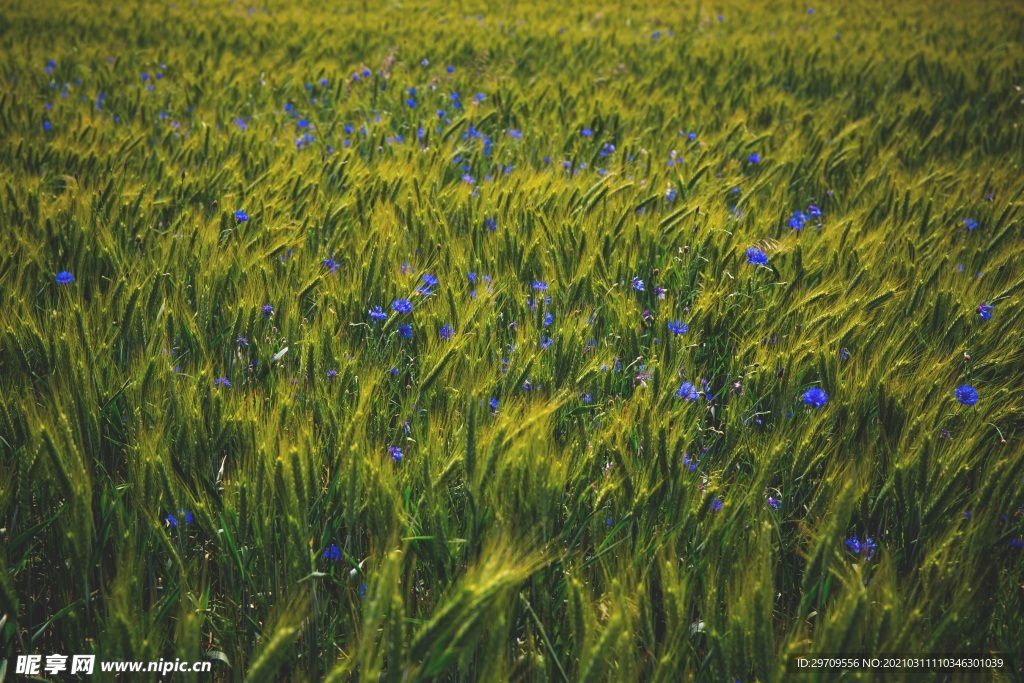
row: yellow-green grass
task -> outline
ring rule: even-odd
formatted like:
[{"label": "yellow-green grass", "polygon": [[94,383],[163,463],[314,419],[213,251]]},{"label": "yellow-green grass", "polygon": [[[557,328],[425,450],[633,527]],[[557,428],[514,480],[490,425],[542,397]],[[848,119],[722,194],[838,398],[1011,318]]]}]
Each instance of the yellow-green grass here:
[{"label": "yellow-green grass", "polygon": [[[0,642],[6,662],[23,653],[95,653],[100,660],[214,659],[214,680],[779,680],[791,653],[1024,653],[1024,335],[1022,251],[1024,11],[1013,1],[767,3],[399,3],[89,2],[16,0],[0,10]],[[789,221],[814,204],[822,212],[795,231]],[[829,396],[819,410],[800,400],[814,386]],[[877,549],[854,554],[845,541],[871,537]],[[970,407],[953,396],[965,384],[980,396]],[[768,266],[747,263],[749,247],[764,250]],[[701,393],[695,402],[676,396],[684,381]],[[440,281],[428,296],[417,291],[427,273]],[[391,310],[397,298],[411,299],[412,313]]]}]

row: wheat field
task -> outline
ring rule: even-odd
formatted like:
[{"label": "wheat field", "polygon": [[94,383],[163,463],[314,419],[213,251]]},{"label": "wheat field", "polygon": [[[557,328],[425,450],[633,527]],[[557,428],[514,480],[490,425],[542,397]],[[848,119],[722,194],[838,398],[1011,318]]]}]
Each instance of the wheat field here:
[{"label": "wheat field", "polygon": [[[787,674],[793,653],[1005,653],[1017,659],[999,672],[934,671],[911,680],[1022,680],[1024,673],[1024,70],[1024,7],[1011,1],[685,2],[322,2],[12,0],[0,10],[0,680],[21,653],[91,653],[104,660],[212,659],[212,681],[836,681],[837,673]],[[878,680],[878,674],[849,671],[843,680]]]}]

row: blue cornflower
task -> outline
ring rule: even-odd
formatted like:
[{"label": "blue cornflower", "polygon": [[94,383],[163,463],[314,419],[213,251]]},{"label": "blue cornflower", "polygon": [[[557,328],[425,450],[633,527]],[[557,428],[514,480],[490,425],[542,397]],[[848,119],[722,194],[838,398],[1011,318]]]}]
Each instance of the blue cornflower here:
[{"label": "blue cornflower", "polygon": [[489,399],[488,404],[492,410],[492,411],[496,411],[498,408],[499,404],[499,400],[496,398],[491,397],[493,398]]},{"label": "blue cornflower", "polygon": [[542,335],[540,343],[541,349],[546,349],[552,345],[553,339],[549,337]]},{"label": "blue cornflower", "polygon": [[335,369],[329,369],[326,373],[326,375],[327,379],[332,380],[336,378],[338,374],[337,370]]},{"label": "blue cornflower", "polygon": [[266,318],[272,316],[274,313],[274,309],[272,305],[268,304],[264,304],[262,307],[262,316]]},{"label": "blue cornflower", "polygon": [[802,230],[807,220],[807,216],[801,212],[795,212],[793,216],[789,220],[788,224],[791,229],[798,230]]},{"label": "blue cornflower", "polygon": [[336,544],[332,544],[332,545],[325,549],[322,555],[323,558],[334,561],[339,560],[341,557],[340,549],[338,548]]},{"label": "blue cornflower", "polygon": [[807,213],[813,217],[821,217],[822,213],[819,207],[813,205],[809,205]]},{"label": "blue cornflower", "polygon": [[42,122],[42,126],[45,131],[49,131],[52,129],[52,125],[50,121],[46,120]]},{"label": "blue cornflower", "polygon": [[498,226],[494,218],[485,218],[485,226],[488,230],[492,232],[496,230]]},{"label": "blue cornflower", "polygon": [[871,537],[866,537],[864,541],[860,541],[857,537],[846,539],[845,544],[849,551],[855,555],[866,556],[866,560],[871,560],[877,548],[877,544]]},{"label": "blue cornflower", "polygon": [[767,500],[769,506],[774,509],[778,510],[780,507],[782,502],[781,499],[769,496]]},{"label": "blue cornflower", "polygon": [[1024,549],[1024,539],[1016,538],[1010,540],[1010,547],[1017,549]]},{"label": "blue cornflower", "polygon": [[508,129],[508,135],[514,139],[522,139],[522,132],[517,129]]},{"label": "blue cornflower", "polygon": [[178,520],[172,515],[168,514],[165,519],[168,524],[173,528],[178,527]]},{"label": "blue cornflower", "polygon": [[839,350],[839,356],[842,361],[848,360],[850,353],[847,348],[844,347]]},{"label": "blue cornflower", "polygon": [[979,315],[982,320],[990,320],[992,317],[993,306],[982,303],[976,309]]},{"label": "blue cornflower", "polygon": [[748,157],[748,161],[753,164],[758,164],[761,160],[761,156],[757,153],[753,153]]},{"label": "blue cornflower", "polygon": [[369,315],[373,321],[382,321],[387,319],[388,315],[384,312],[380,306],[375,306],[368,311]]},{"label": "blue cornflower", "polygon": [[410,98],[406,100],[407,107],[414,108],[417,106],[417,102],[414,99]]},{"label": "blue cornflower", "polygon": [[328,258],[322,261],[322,263],[332,274],[337,272],[340,266],[338,263],[331,258]]},{"label": "blue cornflower", "polygon": [[235,341],[241,347],[246,347],[250,344],[247,338],[243,336],[238,336]]},{"label": "blue cornflower", "polygon": [[714,401],[714,396],[710,389],[710,384],[707,379],[702,379],[701,382],[702,386],[702,390],[704,394],[707,401]]},{"label": "blue cornflower", "polygon": [[59,284],[65,285],[71,283],[75,281],[74,275],[68,271],[62,271],[56,274],[55,280]]},{"label": "blue cornflower", "polygon": [[540,291],[544,291],[548,289],[548,285],[546,281],[541,281],[533,280],[532,285],[533,289]]},{"label": "blue cornflower", "polygon": [[584,137],[590,137],[593,135],[593,131],[591,129],[587,128],[583,128],[581,131],[581,135]]},{"label": "blue cornflower", "polygon": [[635,291],[641,292],[645,291],[645,285],[643,281],[638,277],[634,277],[632,280],[632,286]]},{"label": "blue cornflower", "polygon": [[695,385],[689,382],[684,382],[676,392],[676,396],[684,399],[688,401],[697,401],[699,397]]},{"label": "blue cornflower", "polygon": [[673,202],[677,195],[677,191],[676,188],[668,188],[666,191],[666,200],[669,202]]},{"label": "blue cornflower", "polygon": [[977,391],[972,387],[968,385],[963,385],[955,389],[954,393],[956,400],[962,404],[970,406],[975,404],[978,400],[979,397]]},{"label": "blue cornflower", "polygon": [[438,278],[431,274],[422,274],[422,280],[425,284],[418,289],[421,294],[425,295],[429,294],[433,291],[433,287],[437,286],[439,281]]},{"label": "blue cornflower", "polygon": [[824,406],[828,400],[828,396],[825,391],[817,387],[812,387],[803,394],[802,399],[804,403],[815,408],[820,408]]},{"label": "blue cornflower", "polygon": [[680,335],[685,334],[688,330],[688,325],[681,321],[677,320],[675,321],[671,321],[667,323],[667,327],[672,333],[676,335]]},{"label": "blue cornflower", "polygon": [[398,326],[398,331],[401,336],[407,338],[412,338],[413,334],[413,330],[411,324],[403,324]]},{"label": "blue cornflower", "polygon": [[526,378],[522,386],[523,391],[529,391],[533,389],[532,384],[530,378]]},{"label": "blue cornflower", "polygon": [[230,381],[227,377],[220,377],[215,379],[214,384],[216,386],[221,386],[225,387],[230,388],[232,385]]},{"label": "blue cornflower", "polygon": [[553,322],[553,314],[550,312],[546,312],[543,319],[543,327],[549,327]]},{"label": "blue cornflower", "polygon": [[439,329],[439,334],[442,339],[446,341],[450,339],[454,332],[452,325],[447,324]]},{"label": "blue cornflower", "polygon": [[396,463],[401,461],[403,457],[402,451],[399,447],[395,446],[391,446],[387,449],[390,456]]},{"label": "blue cornflower", "polygon": [[756,247],[750,247],[746,250],[747,262],[750,264],[762,266],[766,266],[768,263],[768,257],[766,253]]},{"label": "blue cornflower", "polygon": [[710,509],[715,512],[720,511],[724,505],[724,501],[720,498],[715,497],[711,500],[709,504]]},{"label": "blue cornflower", "polygon": [[395,299],[391,305],[394,310],[399,313],[407,313],[411,312],[413,307],[411,303],[408,299]]},{"label": "blue cornflower", "polygon": [[688,453],[684,453],[684,457],[682,459],[682,464],[688,467],[689,471],[696,471],[698,465],[697,458],[691,458]]},{"label": "blue cornflower", "polygon": [[979,226],[978,221],[972,218],[966,218],[963,222],[964,226],[969,230],[973,230]]}]

